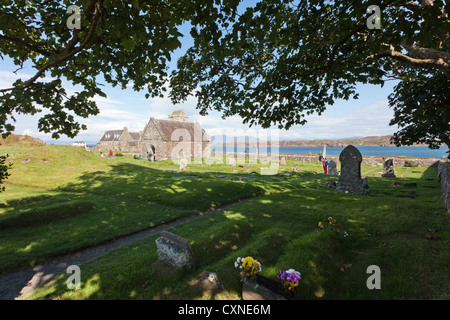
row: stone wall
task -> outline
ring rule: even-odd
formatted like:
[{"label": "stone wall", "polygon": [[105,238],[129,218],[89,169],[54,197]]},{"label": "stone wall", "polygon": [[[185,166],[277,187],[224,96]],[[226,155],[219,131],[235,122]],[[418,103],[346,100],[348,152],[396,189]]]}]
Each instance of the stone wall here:
[{"label": "stone wall", "polygon": [[[380,164],[382,167],[386,159],[394,159],[394,166],[404,166],[406,161],[411,161],[419,166],[437,166],[441,159],[435,158],[424,158],[392,157],[387,157],[367,156],[363,156],[362,164],[366,164],[375,166]],[[279,158],[284,157],[291,160],[306,162],[318,162],[318,155],[310,155],[282,154],[278,154]],[[226,154],[229,157],[242,157],[249,156],[249,153],[234,153],[230,152]],[[337,163],[339,163],[339,156],[335,156],[327,155],[326,157],[329,161],[333,160]],[[212,156],[214,156],[215,152],[212,152]],[[265,156],[264,154],[259,157]],[[225,152],[222,154],[225,155]]]},{"label": "stone wall", "polygon": [[119,149],[119,141],[99,141],[101,142],[97,143],[97,149],[100,150],[111,150],[115,151]]},{"label": "stone wall", "polygon": [[135,141],[131,135],[128,131],[129,130],[125,127],[121,135],[118,140],[119,146],[118,150],[114,150],[117,151],[122,151],[139,152],[140,150],[138,141]]},{"label": "stone wall", "polygon": [[440,161],[438,165],[438,175],[441,185],[441,194],[443,199],[446,204],[447,208],[450,214],[450,162],[442,161]]}]

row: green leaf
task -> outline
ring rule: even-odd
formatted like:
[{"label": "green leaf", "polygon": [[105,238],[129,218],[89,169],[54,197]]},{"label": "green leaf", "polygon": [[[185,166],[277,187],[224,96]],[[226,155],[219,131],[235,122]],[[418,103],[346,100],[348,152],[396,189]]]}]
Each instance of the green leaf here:
[{"label": "green leaf", "polygon": [[126,50],[130,51],[134,50],[134,49],[136,45],[135,41],[131,39],[126,39],[122,41],[122,45],[125,49]]}]

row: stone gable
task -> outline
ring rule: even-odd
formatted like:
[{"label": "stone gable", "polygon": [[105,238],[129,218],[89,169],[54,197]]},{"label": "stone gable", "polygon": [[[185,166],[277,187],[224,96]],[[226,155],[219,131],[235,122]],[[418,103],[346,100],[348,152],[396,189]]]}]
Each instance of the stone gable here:
[{"label": "stone gable", "polygon": [[106,131],[97,146],[100,150],[127,151],[137,153],[145,157],[148,152],[154,153],[157,160],[168,159],[172,159],[209,157],[211,155],[210,146],[210,137],[198,122],[188,122],[188,117],[183,110],[176,110],[166,119],[160,119],[150,118],[143,131],[139,132],[128,132],[127,128],[120,130],[114,130]]}]

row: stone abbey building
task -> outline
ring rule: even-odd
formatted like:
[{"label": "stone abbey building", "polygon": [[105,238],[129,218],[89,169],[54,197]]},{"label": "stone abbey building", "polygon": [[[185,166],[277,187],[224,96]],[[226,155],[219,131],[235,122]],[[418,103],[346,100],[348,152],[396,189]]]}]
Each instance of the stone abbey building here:
[{"label": "stone abbey building", "polygon": [[121,130],[114,130],[106,131],[97,145],[98,150],[126,151],[144,156],[148,152],[152,152],[158,160],[197,157],[208,157],[211,155],[210,146],[210,138],[206,132],[198,122],[190,122],[186,113],[182,110],[176,110],[166,119],[159,119],[151,118],[142,132],[129,132],[126,127]]}]

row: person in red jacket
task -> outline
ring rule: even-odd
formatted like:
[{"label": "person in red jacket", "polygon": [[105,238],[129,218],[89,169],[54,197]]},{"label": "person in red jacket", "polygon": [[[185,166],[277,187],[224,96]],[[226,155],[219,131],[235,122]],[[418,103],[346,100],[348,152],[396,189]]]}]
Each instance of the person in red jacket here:
[{"label": "person in red jacket", "polygon": [[326,158],[322,158],[323,167],[325,175],[326,173],[327,175],[327,168],[329,164],[329,162]]}]

